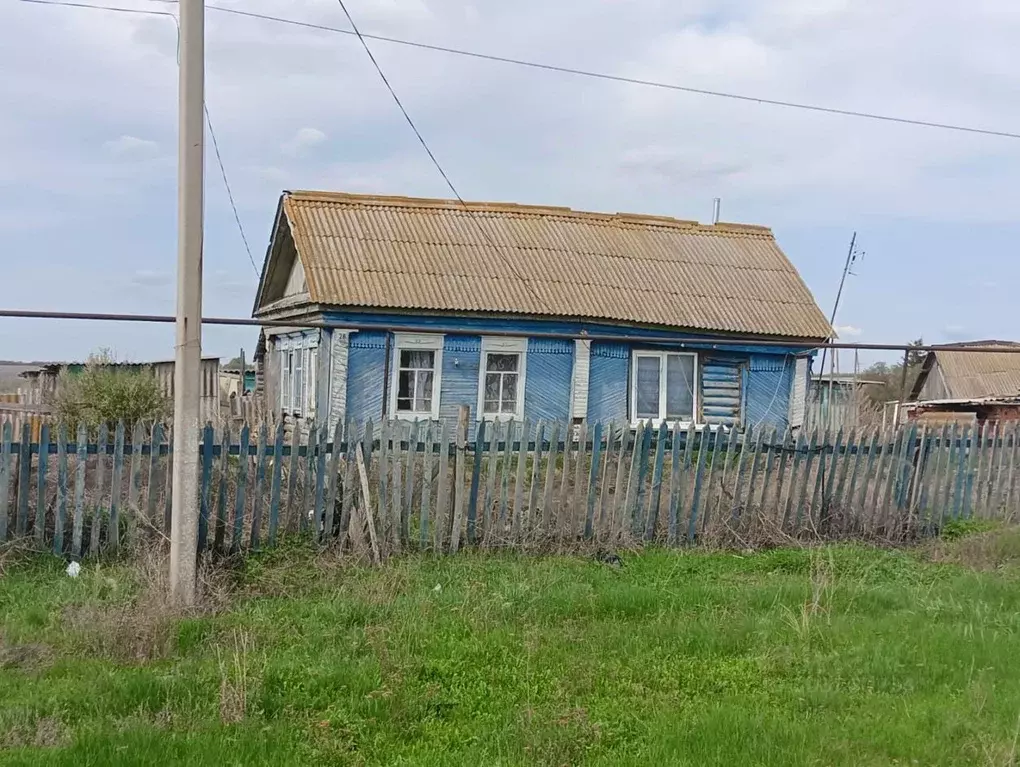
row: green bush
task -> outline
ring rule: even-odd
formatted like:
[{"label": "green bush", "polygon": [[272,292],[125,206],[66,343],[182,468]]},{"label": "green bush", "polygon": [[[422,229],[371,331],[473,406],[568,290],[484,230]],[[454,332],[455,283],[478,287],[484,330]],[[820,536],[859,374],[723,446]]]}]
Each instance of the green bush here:
[{"label": "green bush", "polygon": [[947,522],[943,527],[940,534],[941,538],[948,541],[953,541],[992,530],[1000,525],[996,522],[991,520],[973,519],[957,519]]},{"label": "green bush", "polygon": [[54,404],[57,415],[71,429],[83,423],[92,430],[103,424],[113,429],[120,420],[129,428],[139,421],[147,425],[165,417],[170,409],[169,402],[160,383],[150,369],[122,368],[115,365],[111,355],[105,351],[91,356],[83,368],[77,371],[65,368],[59,375]]}]

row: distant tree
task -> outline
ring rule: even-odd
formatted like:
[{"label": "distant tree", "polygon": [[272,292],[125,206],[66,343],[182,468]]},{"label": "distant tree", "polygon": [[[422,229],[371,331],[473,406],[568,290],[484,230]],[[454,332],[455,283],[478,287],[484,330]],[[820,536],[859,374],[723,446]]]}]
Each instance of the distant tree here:
[{"label": "distant tree", "polygon": [[[877,404],[895,400],[903,400],[911,390],[926,356],[926,352],[919,348],[906,351],[906,361],[907,365],[905,381],[904,376],[903,358],[894,363],[882,361],[873,364],[863,371],[862,377],[872,380],[882,381],[881,385],[866,386],[865,390]],[[910,347],[924,347],[923,338],[917,338],[909,343]]]},{"label": "distant tree", "polygon": [[[920,366],[923,362],[927,354],[926,352],[919,348],[907,351],[907,360],[908,370]],[[924,347],[924,341],[921,337],[909,343],[910,347]]]}]

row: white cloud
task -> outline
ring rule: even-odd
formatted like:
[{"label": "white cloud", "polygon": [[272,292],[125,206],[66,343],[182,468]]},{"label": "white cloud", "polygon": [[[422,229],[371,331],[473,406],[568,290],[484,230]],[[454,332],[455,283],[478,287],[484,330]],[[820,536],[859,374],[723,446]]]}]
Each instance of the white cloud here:
[{"label": "white cloud", "polygon": [[851,325],[837,325],[833,327],[839,338],[848,338],[861,336],[862,332],[861,328]]},{"label": "white cloud", "polygon": [[294,156],[300,155],[308,150],[321,144],[326,141],[327,137],[325,133],[318,129],[310,127],[302,127],[292,137],[281,145],[281,150],[286,154]]},{"label": "white cloud", "polygon": [[150,157],[158,151],[158,146],[157,142],[128,135],[123,135],[116,139],[104,142],[103,147],[104,151],[115,157]]}]

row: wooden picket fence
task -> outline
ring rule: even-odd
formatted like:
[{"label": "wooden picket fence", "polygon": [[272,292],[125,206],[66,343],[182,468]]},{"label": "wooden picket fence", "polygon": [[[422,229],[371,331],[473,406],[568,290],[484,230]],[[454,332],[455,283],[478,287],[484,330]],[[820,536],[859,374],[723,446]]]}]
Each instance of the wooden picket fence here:
[{"label": "wooden picket fence", "polygon": [[[738,430],[596,424],[468,423],[463,413],[459,423],[390,421],[380,425],[351,423],[292,439],[282,426],[203,431],[200,447],[200,549],[231,554],[274,544],[283,534],[301,533],[377,560],[405,550],[456,551],[465,546],[540,549],[588,542],[613,546],[656,542],[670,547],[712,541],[736,546],[810,537],[903,541],[937,533],[948,520],[1010,517],[1017,504],[1018,426],[1014,423],[926,428],[913,424],[886,430],[792,433],[771,428]],[[0,452],[0,542],[26,538],[59,554],[77,558],[110,552],[169,534],[172,446],[166,426],[75,431],[43,424],[38,442],[24,423],[20,435],[5,421]]]}]

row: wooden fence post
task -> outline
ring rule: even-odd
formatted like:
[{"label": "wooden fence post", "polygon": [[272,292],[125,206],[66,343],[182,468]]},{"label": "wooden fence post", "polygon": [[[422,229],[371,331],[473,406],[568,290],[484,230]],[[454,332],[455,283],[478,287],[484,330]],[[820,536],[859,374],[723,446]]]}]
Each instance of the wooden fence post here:
[{"label": "wooden fence post", "polygon": [[465,502],[464,483],[467,438],[469,414],[469,408],[466,404],[459,407],[456,437],[455,477],[454,496],[454,510],[450,536],[450,554],[456,554],[459,549]]},{"label": "wooden fence post", "polygon": [[26,420],[22,426],[21,440],[19,446],[17,485],[17,509],[16,536],[21,537],[26,536],[28,525],[28,518],[31,472],[31,426]]},{"label": "wooden fence post", "polygon": [[[438,456],[439,466],[437,478],[438,485],[433,535],[434,549],[438,552],[442,551],[448,516],[450,487],[449,478],[449,445],[450,441],[449,422],[444,420],[441,425]],[[398,461],[394,461],[394,469],[397,469]],[[399,484],[399,479],[394,479],[394,485]]]},{"label": "wooden fence post", "polygon": [[58,474],[57,500],[54,519],[53,553],[59,556],[63,553],[66,521],[68,494],[68,466],[67,443],[67,428],[62,422],[58,427],[57,446]]},{"label": "wooden fence post", "polygon": [[[80,558],[82,554],[82,546],[85,488],[87,463],[88,431],[84,423],[79,423],[76,440],[77,455],[74,510],[72,530],[72,544],[71,553],[75,558]],[[4,490],[0,481],[0,493]]]},{"label": "wooden fence post", "polygon": [[[484,454],[484,443],[486,422],[484,418],[478,421],[476,435],[467,514],[467,540],[470,545],[474,545],[478,542],[477,537],[477,522],[479,489],[480,485],[482,458]],[[430,463],[426,460],[426,465],[430,467]],[[422,538],[427,537],[423,534]]]},{"label": "wooden fence post", "polygon": [[9,486],[10,482],[13,426],[9,420],[4,420],[2,424],[2,445],[0,445],[0,543],[5,542],[7,537],[9,506]]},{"label": "wooden fence post", "polygon": [[48,471],[48,460],[50,436],[50,428],[48,423],[43,423],[40,429],[38,452],[37,473],[36,513],[34,527],[34,535],[37,546],[42,548],[45,538],[45,520]]}]

